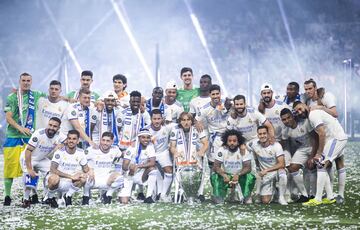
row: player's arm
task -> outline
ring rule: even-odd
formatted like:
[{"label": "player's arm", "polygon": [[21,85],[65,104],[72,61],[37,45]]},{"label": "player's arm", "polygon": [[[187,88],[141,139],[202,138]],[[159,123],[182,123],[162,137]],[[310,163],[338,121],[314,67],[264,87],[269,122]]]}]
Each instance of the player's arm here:
[{"label": "player's arm", "polygon": [[176,159],[179,155],[176,148],[176,142],[175,140],[171,140],[170,142],[170,146],[169,150],[172,155],[173,155],[174,159]]},{"label": "player's arm", "polygon": [[76,119],[71,119],[70,122],[73,127],[80,133],[80,137],[82,138],[91,145],[91,146],[96,147],[96,145],[91,139],[85,132],[85,131],[81,126],[78,120]]},{"label": "player's arm", "polygon": [[268,131],[269,134],[272,141],[274,141],[271,143],[275,142],[275,132],[274,128],[272,124],[269,120],[264,120],[266,121],[262,124],[267,127]]},{"label": "player's arm", "polygon": [[140,164],[136,167],[141,168],[145,168],[154,167],[156,163],[156,158],[154,157],[152,157],[148,159],[145,163],[141,164]]},{"label": "player's arm", "polygon": [[129,168],[130,164],[130,160],[129,159],[125,159],[124,157],[122,166],[123,174],[126,175],[127,175],[127,171],[128,173],[130,166]]},{"label": "player's arm", "polygon": [[32,145],[27,145],[25,152],[25,161],[27,170],[29,175],[33,178],[37,176],[37,175],[33,169],[31,159],[32,153],[35,148],[36,147],[30,146]]},{"label": "player's arm", "polygon": [[231,180],[230,179],[226,173],[224,169],[222,169],[221,164],[222,166],[222,162],[216,159],[215,158],[214,165],[214,171],[218,174],[223,177],[225,183],[227,183]]},{"label": "player's arm", "polygon": [[269,172],[271,172],[276,171],[280,169],[284,169],[285,167],[285,159],[284,155],[281,155],[276,158],[277,162],[274,166],[267,168],[261,171],[259,174],[262,178],[264,176]]},{"label": "player's arm", "polygon": [[51,164],[50,168],[50,172],[59,176],[60,177],[69,179],[73,180],[75,179],[72,175],[59,171],[58,168],[59,164],[56,162],[52,161]]},{"label": "player's arm", "polygon": [[201,138],[200,141],[201,145],[202,143],[201,147],[198,152],[198,156],[203,157],[208,149],[209,145],[208,139],[205,137]]},{"label": "player's arm", "polygon": [[337,111],[336,106],[330,107],[332,108],[327,108],[326,106],[322,105],[314,105],[309,108],[312,110],[322,110],[334,117],[337,118],[338,116],[338,115]]},{"label": "player's arm", "polygon": [[250,172],[251,172],[251,160],[246,160],[248,161],[244,161],[242,167],[242,168],[238,175],[239,177],[245,175]]},{"label": "player's arm", "polygon": [[16,122],[13,118],[13,112],[9,111],[7,111],[6,114],[6,120],[8,124],[12,126],[16,129],[21,133],[25,135],[26,135],[30,136],[32,131],[27,128],[23,127]]}]

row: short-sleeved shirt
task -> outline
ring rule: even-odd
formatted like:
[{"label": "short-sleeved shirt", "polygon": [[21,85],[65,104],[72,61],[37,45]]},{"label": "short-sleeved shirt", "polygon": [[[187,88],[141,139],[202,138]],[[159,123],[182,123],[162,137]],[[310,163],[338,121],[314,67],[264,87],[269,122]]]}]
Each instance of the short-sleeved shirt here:
[{"label": "short-sleeved shirt", "polygon": [[221,162],[223,170],[227,173],[233,174],[237,174],[241,171],[243,166],[243,162],[249,161],[251,160],[251,156],[249,152],[247,152],[243,157],[241,153],[239,147],[238,150],[232,153],[229,149],[222,146],[219,149],[215,156],[215,159]]},{"label": "short-sleeved shirt", "polygon": [[[4,110],[5,114],[7,112],[12,112],[12,118],[16,121],[14,122],[20,123],[19,107],[18,104],[17,93],[10,93],[12,94],[8,95],[6,104]],[[15,128],[12,126],[8,124],[7,127],[6,133],[6,137],[13,138],[28,138],[30,137],[21,133]],[[33,98],[34,96],[35,114],[33,128],[36,129],[36,111],[38,106],[38,102],[41,97],[45,97],[47,95],[46,94],[39,91],[36,91],[32,90]],[[28,101],[29,99],[29,94],[27,93],[22,95],[22,99],[23,103],[22,109],[23,119],[25,120],[27,117],[29,105]]]},{"label": "short-sleeved shirt", "polygon": [[[90,99],[92,103],[95,103],[99,98],[100,97],[99,94],[93,91],[91,91],[91,97]],[[79,97],[78,92],[80,91],[73,91],[69,92],[66,96],[69,98],[78,99],[78,95]]]},{"label": "short-sleeved shirt", "polygon": [[211,134],[218,133],[220,134],[225,132],[227,125],[227,121],[228,115],[227,111],[223,105],[223,101],[222,100],[222,105],[220,106],[213,107],[210,102],[201,108],[200,112],[196,116],[196,120],[199,121],[204,122],[207,124],[208,132]]},{"label": "short-sleeved shirt", "polygon": [[[94,111],[94,113],[96,116],[95,126],[93,131],[92,134],[92,138],[95,143],[99,143],[102,133],[107,132],[105,131],[112,132],[113,132],[113,126],[112,122],[114,121],[113,117],[113,113],[108,113],[108,116],[102,116],[103,110],[102,112]],[[123,109],[122,108],[114,107],[114,111],[116,127],[119,128],[122,126],[121,113]]]},{"label": "short-sleeved shirt", "polygon": [[[58,132],[51,138],[48,137],[45,129],[37,129],[32,135],[28,143],[28,145],[34,148],[31,155],[31,160],[34,161],[40,161],[46,158],[51,151],[59,144],[64,142],[65,141],[67,137],[64,135]],[[25,149],[21,155],[25,154],[26,149]]]},{"label": "short-sleeved shirt", "polygon": [[346,140],[347,136],[344,131],[338,120],[329,114],[322,110],[314,110],[309,112],[309,119],[311,126],[315,129],[321,125],[323,125],[325,129],[326,139],[327,141],[333,138],[337,139],[338,140]]},{"label": "short-sleeved shirt", "polygon": [[[325,107],[330,109],[331,108],[336,106],[336,100],[335,96],[331,93],[326,91],[322,99],[321,97],[321,102]],[[316,100],[309,99],[307,102],[307,103],[310,107],[314,105],[318,105],[318,101]]]},{"label": "short-sleeved shirt", "polygon": [[243,118],[239,116],[235,119],[230,116],[228,117],[227,122],[227,128],[228,130],[233,129],[237,130],[241,132],[242,132],[243,136],[246,140],[247,141],[257,138],[257,127],[261,125],[263,125],[266,120],[266,117],[262,114],[251,107],[247,107],[246,110],[246,114]]},{"label": "short-sleeved shirt", "polygon": [[165,104],[165,119],[166,121],[170,121],[174,123],[177,123],[177,120],[182,112],[184,111],[184,109],[181,103],[177,101],[176,101],[171,105]]},{"label": "short-sleeved shirt", "polygon": [[171,125],[161,126],[160,130],[157,131],[152,128],[151,125],[148,128],[152,135],[151,139],[155,149],[156,153],[158,154],[169,150],[169,141],[170,133],[172,129],[172,127]]},{"label": "short-sleeved shirt", "polygon": [[[84,110],[79,102],[71,104],[70,104],[65,112],[65,113],[62,120],[61,129],[60,129],[63,134],[67,135],[68,131],[74,129],[70,121],[73,120],[78,120],[80,124],[80,125],[85,131],[86,123],[85,121],[86,117],[86,111]],[[90,118],[89,125],[92,124],[90,123],[96,124],[97,117],[97,113],[96,110],[90,107],[89,110],[89,120]]]},{"label": "short-sleeved shirt", "polygon": [[177,90],[177,95],[176,99],[183,105],[184,111],[189,112],[190,107],[189,106],[190,101],[194,98],[200,95],[200,91],[199,88],[194,88],[190,90],[180,89]]},{"label": "short-sleeved shirt", "polygon": [[55,117],[59,118],[61,120],[69,104],[68,102],[61,100],[55,103],[49,101],[49,99],[43,97],[39,99],[38,105],[36,113],[36,125],[37,129],[42,128],[46,128],[50,119],[50,118]]},{"label": "short-sleeved shirt", "polygon": [[64,173],[71,174],[73,174],[82,170],[82,166],[83,166],[87,165],[87,161],[86,156],[83,150],[77,148],[74,154],[70,154],[67,152],[65,146],[64,148],[56,151],[53,156],[52,161],[58,164],[58,170]]},{"label": "short-sleeved shirt", "polygon": [[282,140],[286,140],[290,139],[294,141],[297,149],[300,148],[309,148],[312,146],[311,143],[310,138],[311,140],[310,134],[313,129],[310,124],[310,123],[308,119],[304,119],[297,122],[297,126],[294,129],[290,127],[285,127],[282,131]]},{"label": "short-sleeved shirt", "polygon": [[266,147],[263,147],[260,143],[258,139],[255,139],[247,143],[247,146],[250,151],[252,151],[254,158],[258,160],[259,164],[260,170],[262,170],[275,166],[277,162],[277,158],[280,156],[284,155],[283,150],[281,146],[277,141],[273,144]]},{"label": "short-sleeved shirt", "polygon": [[275,137],[277,141],[281,140],[282,127],[283,128],[285,127],[281,120],[280,113],[282,109],[287,108],[291,110],[291,108],[284,102],[275,100],[275,104],[270,108],[265,108],[265,116],[272,124],[274,128],[275,136]]},{"label": "short-sleeved shirt", "polygon": [[118,147],[112,146],[109,151],[109,152],[105,153],[100,149],[94,149],[92,146],[87,149],[88,153],[86,156],[89,166],[90,167],[94,170],[95,174],[107,174],[114,170],[114,166],[113,162],[116,157],[120,157],[122,153],[121,152]]},{"label": "short-sleeved shirt", "polygon": [[156,156],[155,150],[153,145],[151,144],[147,146],[146,149],[141,149],[140,153],[138,152],[138,148],[133,147],[129,147],[125,152],[124,157],[124,159],[131,160],[129,161],[133,164],[141,164],[145,163],[151,158],[155,158]]},{"label": "short-sleeved shirt", "polygon": [[201,108],[211,101],[210,97],[209,96],[205,97],[197,96],[199,97],[193,98],[190,102],[190,108],[189,112],[192,114],[196,114],[197,115],[200,111]]}]

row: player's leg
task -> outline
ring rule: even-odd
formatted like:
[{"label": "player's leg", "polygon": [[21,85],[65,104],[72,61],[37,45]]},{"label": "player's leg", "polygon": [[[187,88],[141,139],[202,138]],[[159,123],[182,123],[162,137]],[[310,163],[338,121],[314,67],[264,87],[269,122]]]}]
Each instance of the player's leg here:
[{"label": "player's leg", "polygon": [[279,170],[278,171],[278,176],[279,184],[278,182],[279,188],[279,200],[278,200],[281,205],[286,205],[288,204],[285,198],[285,196],[287,185],[287,175],[286,170],[282,169],[281,169]]},{"label": "player's leg", "polygon": [[60,177],[58,175],[49,173],[45,178],[45,187],[47,187],[48,191],[48,201],[51,207],[56,208],[58,207],[57,201],[56,200],[55,195],[59,188],[60,181]]},{"label": "player's leg", "polygon": [[160,199],[163,201],[169,201],[169,199],[167,196],[167,195],[173,179],[173,163],[171,159],[170,154],[167,150],[166,152],[161,153],[157,158],[158,163],[159,163],[162,168],[164,176],[162,183],[160,194]]},{"label": "player's leg", "polygon": [[154,203],[153,195],[155,191],[156,187],[156,182],[159,171],[154,167],[149,167],[145,169],[142,176],[142,180],[143,184],[146,180],[147,182],[147,189],[145,198],[144,203]]},{"label": "player's leg", "polygon": [[256,180],[256,176],[250,172],[240,177],[239,178],[239,182],[242,194],[244,198],[244,203],[246,204],[250,204],[252,203],[251,194],[255,186]]},{"label": "player's leg", "polygon": [[302,170],[306,164],[309,154],[308,150],[309,151],[311,151],[311,149],[298,149],[294,154],[291,160],[291,163],[288,169],[289,172],[295,185],[298,189],[301,194],[300,198],[296,201],[301,203],[303,202],[307,202],[308,200],[308,195],[307,191],[305,187],[303,171]]},{"label": "player's leg", "polygon": [[259,189],[259,193],[261,201],[261,203],[266,204],[270,204],[270,203],[272,200],[274,192],[275,187],[274,186],[274,176],[264,176],[261,181]]},{"label": "player's leg", "polygon": [[219,203],[223,203],[225,198],[227,194],[228,188],[224,181],[223,177],[217,173],[213,173],[210,177],[210,181],[213,189],[213,194],[212,198],[213,202],[217,204]]},{"label": "player's leg", "polygon": [[106,185],[107,187],[106,192],[103,197],[103,203],[106,204],[110,204],[112,199],[113,193],[117,190],[122,189],[124,186],[124,177],[118,172],[112,172],[108,177]]},{"label": "player's leg", "polygon": [[[69,187],[64,196],[66,206],[72,205],[72,195],[80,190],[85,184],[87,179],[86,174],[85,174],[82,172],[77,172],[79,173],[75,173],[80,175],[80,179],[76,181],[72,181],[72,182]],[[61,185],[61,182],[60,183]]]}]

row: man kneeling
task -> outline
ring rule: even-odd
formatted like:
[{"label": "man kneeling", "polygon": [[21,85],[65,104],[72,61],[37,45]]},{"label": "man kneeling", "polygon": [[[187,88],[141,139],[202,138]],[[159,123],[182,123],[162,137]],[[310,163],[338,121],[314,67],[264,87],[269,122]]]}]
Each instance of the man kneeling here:
[{"label": "man kneeling", "polygon": [[101,137],[100,142],[99,149],[95,149],[91,147],[87,149],[88,153],[87,158],[89,165],[93,171],[94,175],[94,181],[87,181],[84,187],[84,194],[82,202],[82,205],[88,205],[90,197],[90,190],[96,188],[102,190],[102,202],[105,204],[110,204],[111,202],[113,193],[117,190],[123,188],[124,184],[124,179],[120,172],[115,171],[114,163],[116,159],[121,157],[121,152],[117,146],[111,146],[114,142],[114,134],[110,132],[104,132]]},{"label": "man kneeling", "polygon": [[133,184],[137,184],[142,185],[147,181],[147,188],[146,197],[143,203],[154,203],[153,195],[155,191],[156,186],[156,182],[157,176],[159,172],[155,166],[156,158],[154,146],[150,144],[151,140],[151,135],[150,131],[146,129],[141,129],[138,135],[139,141],[139,145],[136,147],[129,147],[126,151],[124,155],[123,164],[123,169],[124,175],[129,175],[125,179],[125,186],[119,195],[121,203],[128,203],[129,199],[131,195]]},{"label": "man kneeling", "polygon": [[66,206],[72,205],[72,195],[76,192],[82,187],[83,187],[87,179],[91,181],[94,179],[94,175],[88,166],[86,156],[82,149],[77,149],[77,144],[78,144],[80,135],[78,131],[74,130],[70,130],[67,135],[67,141],[64,148],[56,151],[52,159],[50,169],[50,173],[46,176],[45,181],[45,186],[49,189],[49,193],[50,205],[55,208],[58,207],[55,197],[55,193],[58,192],[62,194],[65,201]]},{"label": "man kneeling", "polygon": [[[222,136],[222,144],[215,156],[214,169],[215,173],[210,178],[213,189],[213,199],[215,203],[219,203],[223,202],[230,187],[232,194],[236,194],[239,201],[247,203],[251,202],[251,192],[255,185],[256,177],[251,172],[251,154],[246,150],[245,139],[241,134],[241,132],[234,130],[227,130]],[[232,201],[235,197],[231,197]]]}]

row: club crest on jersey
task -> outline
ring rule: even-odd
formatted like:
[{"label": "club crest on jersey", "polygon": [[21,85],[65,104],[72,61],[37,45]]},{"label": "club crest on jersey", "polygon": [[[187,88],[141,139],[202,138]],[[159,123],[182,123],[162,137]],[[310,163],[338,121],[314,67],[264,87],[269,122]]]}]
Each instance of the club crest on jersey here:
[{"label": "club crest on jersey", "polygon": [[117,118],[117,122],[120,123],[122,123],[122,119],[121,118]]},{"label": "club crest on jersey", "polygon": [[231,126],[230,125],[230,121],[227,121],[227,125]]},{"label": "club crest on jersey", "polygon": [[248,123],[252,123],[252,119],[250,118],[249,117]]},{"label": "club crest on jersey", "polygon": [[218,156],[221,157],[222,157],[223,153],[222,155],[222,152],[218,152]]},{"label": "club crest on jersey", "polygon": [[37,142],[38,140],[38,138],[37,137],[33,137],[32,140],[33,142]]},{"label": "club crest on jersey", "polygon": [[300,132],[303,133],[304,133],[304,129],[302,128],[300,128]]},{"label": "club crest on jersey", "polygon": [[275,114],[279,115],[280,114],[278,110],[277,111],[276,109]]},{"label": "club crest on jersey", "polygon": [[171,137],[174,137],[175,135],[175,133],[173,132],[171,132]]},{"label": "club crest on jersey", "polygon": [[76,115],[76,111],[72,111],[71,114],[71,115],[75,116]]},{"label": "club crest on jersey", "polygon": [[98,119],[97,118],[96,115],[93,115],[92,118],[94,120]]},{"label": "club crest on jersey", "polygon": [[55,154],[55,159],[60,159],[60,154]]}]

